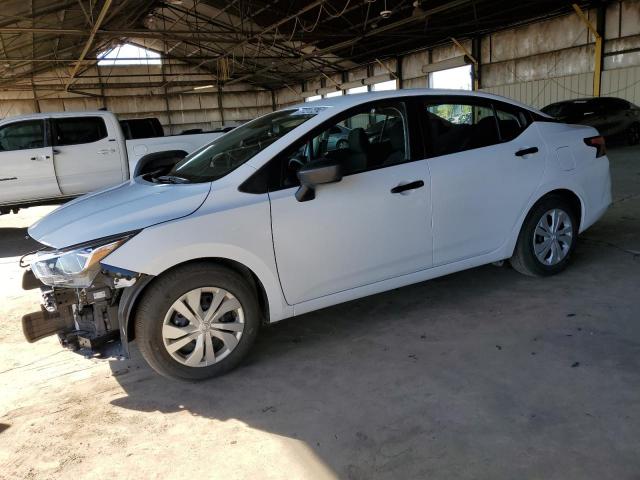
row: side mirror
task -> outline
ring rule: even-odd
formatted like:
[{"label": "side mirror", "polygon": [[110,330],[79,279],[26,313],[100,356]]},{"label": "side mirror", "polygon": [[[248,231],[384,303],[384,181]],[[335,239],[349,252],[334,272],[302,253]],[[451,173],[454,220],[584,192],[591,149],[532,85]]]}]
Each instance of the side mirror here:
[{"label": "side mirror", "polygon": [[305,165],[297,172],[297,176],[301,184],[295,195],[297,200],[301,202],[311,200],[315,198],[315,187],[318,185],[339,182],[342,178],[342,165],[335,160],[331,159],[324,159],[311,162]]}]

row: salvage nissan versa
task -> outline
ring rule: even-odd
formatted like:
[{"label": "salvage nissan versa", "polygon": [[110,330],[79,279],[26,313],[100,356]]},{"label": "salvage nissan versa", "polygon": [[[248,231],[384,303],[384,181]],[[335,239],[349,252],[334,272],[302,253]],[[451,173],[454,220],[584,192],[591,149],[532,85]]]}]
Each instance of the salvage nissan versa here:
[{"label": "salvage nissan versa", "polygon": [[[507,258],[519,273],[544,277],[565,269],[579,234],[601,217],[611,202],[609,167],[603,140],[594,128],[560,123],[531,108],[495,95],[456,91],[404,90],[337,97],[285,108],[256,119],[232,131],[186,157],[167,172],[147,174],[111,188],[76,199],[52,212],[29,229],[29,235],[46,247],[26,258],[25,288],[41,288],[44,300],[42,310],[23,317],[24,332],[30,341],[57,333],[63,345],[76,349],[96,349],[120,340],[125,356],[133,338],[149,365],[165,376],[194,380],[217,376],[239,364],[257,336],[260,325],[354,299]],[[347,142],[329,141],[337,126],[345,134]]]}]

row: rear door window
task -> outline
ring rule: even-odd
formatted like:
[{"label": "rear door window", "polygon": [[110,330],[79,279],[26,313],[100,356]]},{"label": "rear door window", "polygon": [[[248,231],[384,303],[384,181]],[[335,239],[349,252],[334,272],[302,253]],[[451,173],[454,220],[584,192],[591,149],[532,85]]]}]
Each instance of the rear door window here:
[{"label": "rear door window", "polygon": [[511,141],[519,136],[530,124],[530,116],[524,111],[514,106],[503,104],[494,104],[500,132],[500,137],[503,142]]},{"label": "rear door window", "polygon": [[497,120],[491,103],[469,99],[437,101],[439,99],[427,98],[423,102],[421,119],[426,150],[430,156],[440,156],[493,145],[500,142]]},{"label": "rear door window", "polygon": [[52,119],[54,146],[63,146],[84,144],[96,142],[107,137],[107,129],[103,118],[99,117],[68,117],[64,118],[56,118]]}]

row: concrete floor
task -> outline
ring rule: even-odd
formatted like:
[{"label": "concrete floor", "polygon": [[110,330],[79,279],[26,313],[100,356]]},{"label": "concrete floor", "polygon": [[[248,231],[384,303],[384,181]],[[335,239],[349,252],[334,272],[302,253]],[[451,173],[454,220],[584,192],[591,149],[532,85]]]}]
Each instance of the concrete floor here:
[{"label": "concrete floor", "polygon": [[49,209],[42,208],[0,218],[0,275],[2,286],[0,348],[0,478],[199,478],[496,479],[640,479],[640,152],[639,148],[621,148],[611,153],[615,203],[604,218],[581,238],[571,266],[564,274],[548,279],[527,278],[508,268],[484,267],[312,313],[265,329],[246,365],[225,377],[201,384],[176,383],[154,375],[136,353],[131,361],[97,361],[60,350],[54,338],[29,345],[22,338],[19,319],[24,312],[36,308],[37,294],[20,291],[16,256],[27,250],[22,228]]}]

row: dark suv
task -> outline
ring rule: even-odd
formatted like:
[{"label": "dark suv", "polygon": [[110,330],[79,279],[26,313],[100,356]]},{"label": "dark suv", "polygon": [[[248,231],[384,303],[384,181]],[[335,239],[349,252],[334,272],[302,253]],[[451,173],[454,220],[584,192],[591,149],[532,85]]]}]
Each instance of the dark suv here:
[{"label": "dark suv", "polygon": [[631,146],[640,143],[640,108],[624,99],[609,97],[595,98],[570,100],[554,103],[542,108],[543,112],[562,121],[569,123],[576,123],[595,127],[604,136],[608,138],[624,138]]}]

